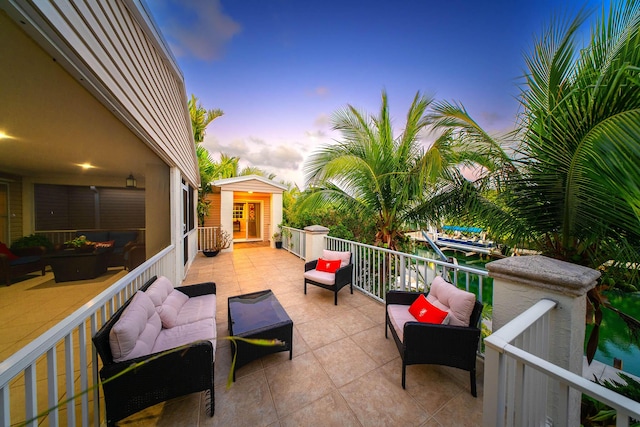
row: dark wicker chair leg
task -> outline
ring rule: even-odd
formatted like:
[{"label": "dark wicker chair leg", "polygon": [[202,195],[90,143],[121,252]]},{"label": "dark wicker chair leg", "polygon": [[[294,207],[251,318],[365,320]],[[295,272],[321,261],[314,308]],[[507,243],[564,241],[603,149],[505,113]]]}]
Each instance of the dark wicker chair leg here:
[{"label": "dark wicker chair leg", "polygon": [[471,393],[474,398],[477,397],[476,380],[476,374],[475,369],[470,371],[470,379]]},{"label": "dark wicker chair leg", "polygon": [[406,365],[403,360],[402,367],[402,388],[405,389],[406,377]]},{"label": "dark wicker chair leg", "polygon": [[306,296],[307,292],[307,283],[305,280],[304,285],[304,293]]},{"label": "dark wicker chair leg", "polygon": [[338,291],[337,289],[334,294],[334,305],[336,305],[337,307]]},{"label": "dark wicker chair leg", "polygon": [[215,405],[214,390],[213,385],[209,392],[210,394],[210,400],[209,405],[210,403],[210,409],[209,413],[210,417],[213,417],[215,412]]}]

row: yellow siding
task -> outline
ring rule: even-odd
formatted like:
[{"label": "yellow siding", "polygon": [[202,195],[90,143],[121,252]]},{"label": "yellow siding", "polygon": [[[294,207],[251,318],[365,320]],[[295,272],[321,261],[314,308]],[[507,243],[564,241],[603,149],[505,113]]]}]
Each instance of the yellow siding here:
[{"label": "yellow siding", "polygon": [[204,227],[219,227],[221,223],[221,211],[220,207],[221,203],[221,196],[219,192],[218,193],[212,194],[207,195],[206,200],[210,201],[210,205],[209,214],[205,219]]}]

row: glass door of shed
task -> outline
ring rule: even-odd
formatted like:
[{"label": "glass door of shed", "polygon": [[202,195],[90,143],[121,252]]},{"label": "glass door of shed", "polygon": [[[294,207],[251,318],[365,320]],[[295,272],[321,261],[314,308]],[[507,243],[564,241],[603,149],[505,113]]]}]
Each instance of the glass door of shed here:
[{"label": "glass door of shed", "polygon": [[262,240],[262,208],[260,202],[234,202],[233,219],[233,237],[234,241],[251,241]]}]

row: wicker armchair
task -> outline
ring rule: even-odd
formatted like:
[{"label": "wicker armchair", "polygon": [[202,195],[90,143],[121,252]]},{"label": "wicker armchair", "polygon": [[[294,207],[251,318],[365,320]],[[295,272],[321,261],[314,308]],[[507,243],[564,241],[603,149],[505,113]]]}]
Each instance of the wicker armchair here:
[{"label": "wicker armchair", "polygon": [[471,394],[477,398],[476,383],[476,357],[480,336],[480,322],[483,306],[480,302],[476,301],[470,317],[469,327],[424,323],[413,321],[407,321],[404,325],[402,331],[398,331],[393,325],[389,312],[389,304],[410,306],[421,294],[415,292],[391,291],[386,294],[386,316],[385,337],[388,337],[388,330],[390,330],[402,359],[402,387],[405,388],[406,376],[406,366],[417,364],[433,364],[453,367],[469,371]]},{"label": "wicker armchair", "polygon": [[345,286],[350,285],[350,291],[353,295],[353,288],[352,279],[353,271],[352,256],[350,252],[340,252],[324,251],[323,258],[337,260],[341,256],[345,256],[348,260],[348,264],[338,269],[335,273],[330,273],[320,272],[316,270],[318,260],[316,260],[305,263],[304,284],[304,294],[307,294],[307,284],[315,285],[334,292],[334,304],[337,305],[338,293]]},{"label": "wicker armchair", "polygon": [[[114,362],[109,340],[110,331],[132,299],[131,297],[101,328],[92,339],[103,365],[99,372],[106,406],[106,422],[108,427],[115,426],[116,422],[143,409],[173,398],[205,390],[209,397],[207,408],[210,416],[214,415],[215,408],[214,393],[214,348],[212,342],[206,340],[193,342],[184,350],[173,352],[152,354],[120,362]],[[200,284],[174,288],[192,297],[206,294],[215,293],[215,283],[202,283]],[[140,288],[143,292],[156,280],[155,276]],[[130,368],[134,364],[140,365],[114,379],[115,376]]]}]

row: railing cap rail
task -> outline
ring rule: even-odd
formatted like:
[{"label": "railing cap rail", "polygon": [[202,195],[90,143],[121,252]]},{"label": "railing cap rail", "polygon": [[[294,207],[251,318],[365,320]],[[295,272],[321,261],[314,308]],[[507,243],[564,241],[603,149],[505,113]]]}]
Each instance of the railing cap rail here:
[{"label": "railing cap rail", "polygon": [[548,312],[557,307],[557,302],[550,299],[542,299],[535,304],[484,339],[485,345],[490,345],[496,349],[502,350],[525,331],[534,323],[541,318]]}]

